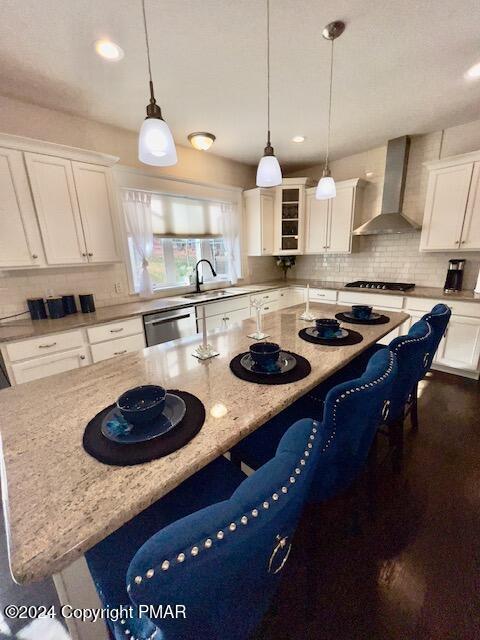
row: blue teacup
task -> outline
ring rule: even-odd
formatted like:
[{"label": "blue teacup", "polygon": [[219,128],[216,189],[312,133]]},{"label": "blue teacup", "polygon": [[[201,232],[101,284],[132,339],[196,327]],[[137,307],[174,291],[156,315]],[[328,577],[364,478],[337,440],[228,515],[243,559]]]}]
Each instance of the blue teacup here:
[{"label": "blue teacup", "polygon": [[279,358],[281,349],[278,344],[270,342],[261,342],[250,345],[250,355],[255,365],[261,369],[270,370],[276,366]]},{"label": "blue teacup", "polygon": [[358,319],[365,320],[369,319],[372,313],[372,307],[367,305],[352,305],[352,313],[354,318]]},{"label": "blue teacup", "polygon": [[166,396],[166,390],[162,387],[155,385],[144,385],[129,390],[122,394],[118,399],[116,404],[121,414],[127,422],[136,426],[140,426],[151,423],[161,415],[164,409]]},{"label": "blue teacup", "polygon": [[325,338],[331,338],[336,336],[340,328],[340,323],[335,319],[326,318],[328,319],[315,319],[316,330],[319,336]]}]

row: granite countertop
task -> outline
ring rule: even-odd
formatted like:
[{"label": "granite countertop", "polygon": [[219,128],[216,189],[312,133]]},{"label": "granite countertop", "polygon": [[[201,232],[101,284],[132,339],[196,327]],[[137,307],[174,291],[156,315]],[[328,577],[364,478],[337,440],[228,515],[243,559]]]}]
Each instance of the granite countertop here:
[{"label": "granite countertop", "polygon": [[[88,314],[79,313],[54,320],[40,320],[34,321],[27,319],[0,324],[0,343],[30,338],[77,328],[83,328],[99,324],[136,316],[142,316],[149,313],[217,302],[232,297],[289,286],[304,286],[308,284],[312,287],[334,290],[341,290],[388,295],[428,298],[445,301],[460,301],[480,303],[480,295],[470,291],[464,291],[452,294],[445,294],[442,288],[436,287],[416,287],[412,290],[406,292],[353,288],[345,288],[345,283],[310,279],[290,279],[286,280],[276,280],[259,283],[228,288],[225,296],[197,300],[180,296],[147,299],[129,303],[109,306],[100,308],[94,313]],[[210,292],[205,290],[206,295]]]},{"label": "granite countertop", "polygon": [[[362,343],[350,346],[330,347],[311,344],[300,339],[297,333],[306,324],[298,319],[303,304],[283,311],[266,314],[263,328],[284,348],[303,355],[312,364],[312,372],[307,378],[294,383],[276,386],[251,384],[236,378],[229,369],[229,362],[234,355],[247,350],[251,342],[246,336],[254,330],[255,320],[247,320],[226,331],[211,332],[210,341],[221,355],[208,361],[198,361],[191,352],[199,342],[198,336],[159,345],[117,358],[0,391],[0,401],[2,494],[8,534],[11,571],[16,581],[23,583],[42,579],[63,569],[87,550],[243,438],[407,319],[406,313],[389,313],[389,324],[355,327],[365,337]],[[195,394],[205,405],[207,418],[204,426],[197,436],[179,451],[158,460],[131,467],[107,466],[90,457],[81,446],[86,422],[128,388],[147,383],[160,384],[170,389],[179,388]],[[329,317],[342,310],[341,306],[314,303],[312,307]]]}]

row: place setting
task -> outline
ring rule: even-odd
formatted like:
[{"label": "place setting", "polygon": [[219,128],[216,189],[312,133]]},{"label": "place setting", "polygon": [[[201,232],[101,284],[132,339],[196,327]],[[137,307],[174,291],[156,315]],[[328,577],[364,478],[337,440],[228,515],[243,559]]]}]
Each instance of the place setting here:
[{"label": "place setting", "polygon": [[340,312],[335,315],[335,318],[343,322],[355,324],[376,325],[389,323],[390,318],[386,315],[374,312],[373,307],[368,305],[352,305],[351,310],[344,312]]},{"label": "place setting", "polygon": [[92,418],[87,425],[83,437],[83,448],[92,456],[101,462],[112,465],[125,466],[139,464],[168,455],[187,444],[201,429],[205,420],[205,409],[203,403],[195,396],[187,392],[178,390],[167,390],[157,385],[144,385],[128,390],[121,395],[115,403],[106,407]]},{"label": "place setting", "polygon": [[285,384],[298,381],[308,376],[312,370],[309,361],[298,354],[281,349],[280,345],[272,342],[258,342],[251,345],[248,352],[240,353],[231,360],[230,369],[238,378],[250,382],[273,385]]},{"label": "place setting", "polygon": [[315,325],[301,329],[298,334],[300,338],[308,342],[328,346],[340,346],[351,345],[359,343],[363,340],[363,336],[357,332],[349,329],[341,328],[339,320],[330,318],[320,318],[315,320]]}]

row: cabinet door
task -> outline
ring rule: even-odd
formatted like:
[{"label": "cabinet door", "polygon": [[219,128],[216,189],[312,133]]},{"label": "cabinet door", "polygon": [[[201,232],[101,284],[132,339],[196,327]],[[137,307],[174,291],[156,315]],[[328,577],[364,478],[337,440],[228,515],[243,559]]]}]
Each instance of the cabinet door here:
[{"label": "cabinet door", "polygon": [[71,162],[65,159],[32,153],[25,153],[26,162],[45,250],[47,264],[77,264],[87,262],[86,249],[76,194]]},{"label": "cabinet door", "polygon": [[430,174],[429,178],[420,248],[422,250],[445,250],[460,249],[462,227],[466,209],[474,163],[467,163],[433,170]]},{"label": "cabinet door", "polygon": [[460,245],[462,249],[475,250],[480,250],[480,162],[476,162],[474,166],[468,200],[465,220],[462,232],[462,236]]},{"label": "cabinet door", "polygon": [[446,366],[476,371],[479,367],[480,349],[480,323],[479,319],[460,316],[451,316],[445,337],[440,345],[435,362]]},{"label": "cabinet door", "polygon": [[109,169],[101,166],[78,162],[72,162],[73,172],[85,239],[89,262],[112,262],[118,260],[118,256],[114,228],[114,200],[110,183]]},{"label": "cabinet door", "polygon": [[61,353],[25,361],[20,363],[12,364],[12,370],[14,375],[15,383],[19,384],[56,374],[61,373],[90,364],[90,360],[85,346],[80,348],[72,349]]},{"label": "cabinet door", "polygon": [[260,196],[261,236],[262,247],[261,251],[262,255],[272,255],[274,251],[274,196],[262,194]]},{"label": "cabinet door", "polygon": [[316,200],[314,190],[307,192],[306,199],[306,209],[305,254],[316,254],[325,253],[327,248],[327,234],[328,224],[329,200]]},{"label": "cabinet door", "polygon": [[344,188],[337,188],[337,193],[335,198],[324,202],[330,202],[330,211],[328,219],[328,234],[327,251],[333,253],[349,253],[351,250],[351,237],[354,206],[355,191],[354,187],[346,187]]},{"label": "cabinet door", "polygon": [[40,252],[38,231],[36,224],[34,209],[30,194],[28,181],[21,152],[16,150],[0,148],[0,267],[11,267],[34,266],[40,263]]}]

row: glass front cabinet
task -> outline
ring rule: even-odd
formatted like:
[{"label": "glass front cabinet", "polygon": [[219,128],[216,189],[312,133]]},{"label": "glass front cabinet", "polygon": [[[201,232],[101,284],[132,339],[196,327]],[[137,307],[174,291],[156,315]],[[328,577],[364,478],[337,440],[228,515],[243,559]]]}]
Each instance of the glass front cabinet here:
[{"label": "glass front cabinet", "polygon": [[275,230],[274,255],[294,255],[303,253],[304,243],[305,196],[305,189],[308,178],[287,178],[283,180],[282,186],[276,187],[275,200]]}]

